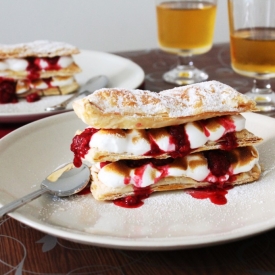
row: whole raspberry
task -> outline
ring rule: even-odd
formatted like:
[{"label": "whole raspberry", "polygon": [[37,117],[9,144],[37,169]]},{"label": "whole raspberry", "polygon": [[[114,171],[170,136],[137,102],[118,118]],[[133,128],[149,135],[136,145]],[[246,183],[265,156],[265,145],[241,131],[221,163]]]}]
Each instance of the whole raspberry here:
[{"label": "whole raspberry", "polygon": [[230,166],[230,162],[228,158],[227,152],[223,151],[213,150],[211,151],[205,151],[204,154],[208,161],[208,167],[212,173],[214,175],[218,177],[225,175],[227,173]]},{"label": "whole raspberry", "polygon": [[18,100],[16,94],[16,82],[12,80],[7,79],[3,79],[1,80],[0,81],[0,104],[10,103],[14,103],[18,102]]},{"label": "whole raspberry", "polygon": [[32,103],[30,102],[34,102],[40,100],[40,97],[38,93],[37,92],[33,92],[35,93],[32,93],[26,96],[26,101]]}]

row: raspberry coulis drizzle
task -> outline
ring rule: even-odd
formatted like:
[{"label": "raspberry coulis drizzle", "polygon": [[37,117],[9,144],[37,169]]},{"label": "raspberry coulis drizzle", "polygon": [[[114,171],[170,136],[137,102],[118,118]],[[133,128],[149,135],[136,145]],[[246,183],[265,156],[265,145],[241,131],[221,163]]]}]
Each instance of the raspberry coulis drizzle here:
[{"label": "raspberry coulis drizzle", "polygon": [[[189,194],[194,198],[199,199],[209,199],[213,203],[219,205],[223,205],[227,203],[227,200],[225,196],[228,192],[228,190],[234,187],[229,183],[235,180],[235,176],[231,174],[226,181],[221,180],[226,174],[230,174],[230,167],[231,163],[230,158],[227,154],[221,151],[213,150],[215,151],[207,151],[203,153],[207,159],[208,163],[208,167],[210,171],[210,175],[203,181],[208,181],[208,177],[211,178],[215,177],[216,181],[210,185],[211,186],[190,189],[186,191]],[[143,188],[134,187],[135,193],[134,195],[125,197],[114,201],[114,203],[118,206],[129,208],[135,208],[140,207],[143,203],[142,199],[148,198],[152,192],[149,187]],[[132,168],[141,167],[146,164],[150,163],[154,166],[158,166],[165,169],[160,169],[161,171],[165,171],[168,164],[173,161],[172,157],[167,159],[156,159],[134,160],[128,160],[123,162],[128,166]],[[147,192],[145,197],[140,197],[140,195],[136,194],[136,190],[140,191],[144,189],[146,193]],[[142,178],[142,169],[137,169],[137,173],[136,176]],[[165,172],[159,177],[166,177]]]},{"label": "raspberry coulis drizzle", "polygon": [[170,155],[172,158],[183,157],[187,155],[191,152],[190,144],[187,133],[186,132],[184,128],[184,125],[176,125],[178,126],[173,126],[167,127],[167,129],[171,137],[170,138],[170,143],[174,143],[176,147],[175,146],[175,151],[170,153]]},{"label": "raspberry coulis drizzle", "polygon": [[[225,134],[221,137],[219,141],[220,147],[223,150],[231,150],[237,147],[238,146],[237,141],[235,134],[236,127],[233,120],[231,119],[227,116],[223,117],[221,117],[217,118],[218,121],[220,125],[222,125],[225,129]],[[205,136],[208,137],[210,136],[210,132],[209,131],[206,127],[206,124],[204,120],[201,120],[200,123],[201,127],[202,126]]]},{"label": "raspberry coulis drizzle", "polygon": [[157,156],[162,154],[165,153],[164,151],[160,149],[156,142],[154,140],[150,134],[149,136],[150,146],[150,150],[143,155],[148,156]]},{"label": "raspberry coulis drizzle", "polygon": [[74,136],[72,143],[70,148],[73,153],[74,151],[74,158],[73,163],[75,167],[80,167],[82,164],[82,160],[80,159],[85,157],[85,156],[88,152],[90,148],[89,143],[92,136],[92,135],[98,131],[98,129],[92,128],[86,128],[81,134]]},{"label": "raspberry coulis drizzle", "polygon": [[227,190],[231,189],[234,187],[229,183],[235,180],[235,176],[231,174],[228,179],[224,182],[218,179],[222,179],[225,174],[230,174],[230,167],[231,163],[230,158],[227,154],[221,151],[213,150],[215,151],[204,151],[204,155],[207,159],[208,163],[208,167],[210,171],[210,175],[203,181],[209,181],[209,179],[214,177],[216,178],[216,182],[207,187],[195,188],[189,190],[186,192],[196,199],[209,199],[213,203],[219,205],[223,205],[227,203],[227,200],[225,196],[228,192]]},{"label": "raspberry coulis drizzle", "polygon": [[86,187],[76,194],[81,195],[87,195],[91,193],[90,189],[90,185],[89,183]]},{"label": "raspberry coulis drizzle", "polygon": [[128,196],[114,200],[113,203],[118,206],[126,208],[137,208],[143,205],[144,204],[143,200],[149,197],[152,192],[151,188],[150,187],[140,188],[134,186],[134,195]]},{"label": "raspberry coulis drizzle", "polygon": [[[55,57],[49,58],[44,58],[40,59],[40,58],[31,57],[27,58],[28,64],[27,68],[28,74],[27,78],[30,80],[34,80],[40,78],[40,71],[43,70],[47,71],[52,70],[59,70],[62,68],[58,65],[59,57],[59,56]],[[42,60],[47,63],[47,66],[45,68],[41,68],[40,61]]]},{"label": "raspberry coulis drizzle", "polygon": [[233,186],[229,185],[225,186],[222,188],[212,185],[213,186],[199,188],[193,189],[188,190],[187,193],[191,195],[193,198],[200,199],[208,199],[213,203],[219,205],[223,205],[227,203],[226,195],[228,194],[228,190],[233,188]]},{"label": "raspberry coulis drizzle", "polygon": [[[174,158],[187,156],[191,152],[190,143],[183,125],[166,127],[170,135],[170,143],[175,144],[176,148],[174,152],[169,152],[171,158],[165,159],[155,159],[153,158],[137,160],[123,160],[128,167],[135,168],[140,167],[140,169],[136,169],[136,180],[141,179],[144,171],[141,167],[146,164],[150,163],[154,166],[163,167],[161,175],[158,179],[167,176],[167,170],[165,166],[172,162]],[[225,196],[228,190],[232,188],[232,186],[228,184],[234,180],[234,176],[232,174],[226,183],[215,182],[217,183],[211,183],[211,186],[194,189],[187,191],[193,198],[202,199],[208,198],[213,203],[220,205],[224,205],[227,201]],[[71,145],[71,150],[75,153],[74,164],[76,167],[80,167],[82,163],[81,158],[84,158],[90,148],[89,143],[92,136],[99,129],[87,128],[79,135],[75,136]],[[208,160],[208,166],[211,176],[218,178],[229,172],[230,161],[227,160],[224,153],[216,150],[214,151],[205,151],[205,156]],[[152,192],[150,187],[142,188],[134,186],[134,195],[118,199],[114,201],[115,205],[128,208],[136,208],[144,204],[143,200],[149,197]],[[235,127],[234,122],[230,119],[221,117],[219,120],[220,124],[225,128],[225,134],[219,142],[222,150],[231,150],[237,147],[236,137],[234,133]],[[145,155],[152,156],[157,156],[166,152],[159,148],[155,141],[149,136],[151,148]],[[209,132],[202,122],[203,129],[206,136],[209,136]],[[125,184],[129,184],[129,179],[125,178]],[[108,163],[101,164],[101,168]],[[207,177],[204,181],[208,181]]]}]

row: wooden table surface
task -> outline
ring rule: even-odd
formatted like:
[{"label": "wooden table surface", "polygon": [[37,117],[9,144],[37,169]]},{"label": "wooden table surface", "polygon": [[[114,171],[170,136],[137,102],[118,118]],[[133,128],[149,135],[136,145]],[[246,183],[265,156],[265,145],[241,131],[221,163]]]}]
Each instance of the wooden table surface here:
[{"label": "wooden table surface", "polygon": [[[40,232],[25,225],[5,215],[0,221],[0,274],[93,274],[132,275],[147,274],[151,275],[198,274],[216,275],[221,274],[247,274],[268,275],[275,274],[275,229],[250,237],[228,243],[194,249],[163,251],[138,251],[104,248],[75,243]],[[225,44],[213,45],[211,51],[194,59],[195,65],[205,70],[210,76],[209,80],[214,79],[225,83],[243,92],[248,91],[252,84],[252,80],[238,75],[233,72],[230,66],[229,45]],[[176,64],[176,57],[162,52],[156,49],[149,49],[140,51],[117,53],[119,55],[130,59],[142,67],[146,76],[141,88],[153,91],[158,91],[174,87],[164,82],[161,78],[162,73]],[[24,124],[0,124],[0,138],[23,125]]]}]

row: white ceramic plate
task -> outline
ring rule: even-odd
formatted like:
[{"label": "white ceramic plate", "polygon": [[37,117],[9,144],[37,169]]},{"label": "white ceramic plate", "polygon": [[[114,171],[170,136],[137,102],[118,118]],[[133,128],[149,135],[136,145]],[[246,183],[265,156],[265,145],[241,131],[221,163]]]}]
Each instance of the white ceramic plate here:
[{"label": "white ceramic plate", "polygon": [[[45,195],[10,214],[14,219],[46,233],[77,242],[107,247],[118,248],[151,250],[158,249],[174,249],[203,246],[233,240],[265,231],[275,226],[275,209],[274,205],[275,189],[274,179],[275,175],[275,119],[256,114],[246,114],[247,122],[247,128],[256,134],[264,138],[264,142],[258,146],[264,171],[261,179],[256,182],[231,189],[227,195],[228,203],[222,206],[216,205],[207,200],[199,200],[194,198],[182,191],[153,194],[147,199],[142,207],[134,209],[121,208],[111,203],[94,201],[92,194],[60,199]],[[69,112],[37,121],[18,129],[0,140],[0,173],[1,177],[0,186],[0,205],[5,204],[38,188],[41,180],[60,164],[72,160],[73,156],[69,149],[72,137],[77,129],[83,129],[84,125],[78,119],[73,112]]]},{"label": "white ceramic plate", "polygon": [[[88,51],[82,50],[80,54],[73,56],[76,62],[83,71],[75,76],[77,81],[81,86],[89,79],[94,76],[103,74],[109,77],[109,83],[108,87],[121,87],[131,89],[139,87],[142,83],[144,79],[144,71],[135,63],[130,60],[123,58],[119,56],[107,53],[94,51]],[[24,100],[21,101],[15,104],[0,104],[0,122],[26,122],[31,121],[55,114],[61,113],[65,111],[50,112],[44,111],[45,108],[59,103],[71,96],[69,95],[65,95],[63,96],[55,96],[45,97],[36,102],[28,103]],[[66,111],[71,110],[71,106],[68,107]]]}]

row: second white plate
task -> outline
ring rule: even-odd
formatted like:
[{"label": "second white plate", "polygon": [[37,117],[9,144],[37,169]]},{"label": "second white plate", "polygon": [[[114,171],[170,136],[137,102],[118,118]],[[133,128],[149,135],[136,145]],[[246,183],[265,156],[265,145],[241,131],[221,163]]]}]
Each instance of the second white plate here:
[{"label": "second white plate", "polygon": [[[83,71],[75,76],[80,85],[84,84],[90,78],[97,75],[106,75],[109,79],[109,83],[108,87],[121,87],[129,89],[133,89],[139,87],[142,83],[144,79],[144,72],[140,66],[128,59],[112,54],[102,52],[82,50],[80,54],[73,56],[76,62]],[[71,95],[67,95],[65,96],[53,96],[45,97],[36,102],[28,103],[24,100],[21,101],[15,104],[0,104],[0,122],[8,123],[11,122],[26,122],[31,121],[55,114],[61,113],[61,111],[51,112],[44,111],[44,108],[60,103]],[[70,105],[67,111],[71,110]]]}]

